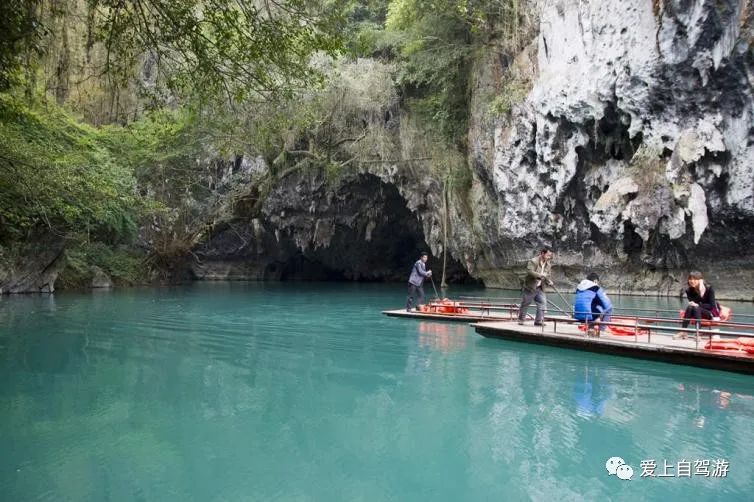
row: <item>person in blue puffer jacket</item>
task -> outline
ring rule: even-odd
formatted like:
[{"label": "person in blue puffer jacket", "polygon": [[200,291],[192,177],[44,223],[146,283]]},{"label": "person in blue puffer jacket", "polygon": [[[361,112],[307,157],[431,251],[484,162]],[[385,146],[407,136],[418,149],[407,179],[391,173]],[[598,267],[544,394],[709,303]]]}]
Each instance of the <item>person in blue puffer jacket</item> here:
[{"label": "person in blue puffer jacket", "polygon": [[613,306],[604,289],[599,286],[599,275],[593,272],[588,275],[586,279],[581,281],[576,289],[574,304],[574,318],[583,321],[587,321],[591,332],[596,321],[600,323],[598,335],[604,330],[604,323],[610,322],[613,310]]}]

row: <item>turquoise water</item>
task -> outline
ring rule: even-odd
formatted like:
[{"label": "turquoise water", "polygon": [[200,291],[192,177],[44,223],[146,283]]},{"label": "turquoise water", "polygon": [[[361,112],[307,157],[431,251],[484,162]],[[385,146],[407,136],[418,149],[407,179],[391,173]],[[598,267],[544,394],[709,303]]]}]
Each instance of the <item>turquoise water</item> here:
[{"label": "turquoise water", "polygon": [[[386,318],[379,310],[402,306],[405,293],[403,285],[218,283],[172,288],[0,299],[0,500],[199,500],[673,500],[751,500],[754,489],[754,377],[482,338],[464,325]],[[641,478],[641,460],[675,463],[679,460],[725,459],[730,465],[727,477]],[[605,461],[618,455],[634,468],[634,479],[624,482],[606,473]],[[734,305],[736,312],[754,312],[750,304]],[[663,301],[663,306],[676,307],[677,300]]]}]

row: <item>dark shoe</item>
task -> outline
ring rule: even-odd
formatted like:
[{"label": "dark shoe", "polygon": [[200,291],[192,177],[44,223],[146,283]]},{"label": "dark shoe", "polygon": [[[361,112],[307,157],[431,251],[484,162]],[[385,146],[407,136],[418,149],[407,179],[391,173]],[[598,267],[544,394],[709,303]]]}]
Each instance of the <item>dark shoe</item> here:
[{"label": "dark shoe", "polygon": [[519,320],[517,321],[518,325],[523,325],[526,323],[522,320]]},{"label": "dark shoe", "polygon": [[542,322],[534,322],[534,326],[546,326],[546,323]]}]

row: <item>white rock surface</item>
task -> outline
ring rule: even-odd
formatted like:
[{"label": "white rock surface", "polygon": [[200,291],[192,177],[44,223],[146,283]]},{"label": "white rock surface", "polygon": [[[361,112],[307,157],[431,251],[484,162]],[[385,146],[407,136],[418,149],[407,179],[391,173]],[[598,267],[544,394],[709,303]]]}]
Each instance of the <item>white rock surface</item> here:
[{"label": "white rock surface", "polygon": [[[506,237],[536,241],[569,240],[563,233],[585,225],[572,220],[584,211],[602,234],[620,239],[627,221],[646,242],[655,233],[672,241],[687,238],[686,219],[691,223],[693,245],[698,244],[709,225],[708,211],[733,211],[751,219],[754,214],[754,137],[752,125],[753,102],[750,88],[735,80],[746,78],[740,55],[749,42],[742,32],[745,0],[726,0],[727,8],[712,0],[646,2],[619,0],[557,0],[539,2],[540,26],[538,58],[539,76],[525,103],[516,109],[511,120],[501,122],[496,129],[492,179],[499,199],[498,225]],[[648,160],[640,166],[630,158],[637,143]],[[644,182],[624,176],[631,170],[646,174]],[[656,176],[652,166],[667,162],[664,175]],[[625,197],[628,193],[638,196],[631,202]]]}]

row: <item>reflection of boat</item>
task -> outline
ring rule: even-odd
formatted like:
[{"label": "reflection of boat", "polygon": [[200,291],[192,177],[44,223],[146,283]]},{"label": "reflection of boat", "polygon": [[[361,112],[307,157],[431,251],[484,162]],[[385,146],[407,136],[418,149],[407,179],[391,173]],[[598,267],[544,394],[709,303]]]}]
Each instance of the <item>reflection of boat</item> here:
[{"label": "reflection of boat", "polygon": [[458,325],[432,323],[430,322],[420,322],[418,327],[419,337],[419,346],[426,347],[439,350],[443,352],[448,352],[461,349],[465,347],[467,342],[467,335],[465,327]]},{"label": "reflection of boat", "polygon": [[584,369],[584,380],[579,379],[575,382],[573,390],[577,414],[587,417],[594,416],[603,416],[605,412],[609,400],[614,397],[614,392],[609,384],[604,382],[599,370],[592,372],[587,365]]},{"label": "reflection of boat", "polygon": [[[678,387],[679,392],[687,393],[693,393],[693,405],[695,416],[693,421],[694,425],[700,428],[704,427],[706,421],[706,417],[703,411],[712,409],[727,410],[732,407],[736,409],[737,415],[742,413],[754,416],[754,396],[749,394],[717,389],[706,387],[702,385],[684,385],[682,382]],[[748,407],[750,413],[745,413]],[[709,410],[705,413],[709,414]]]}]

